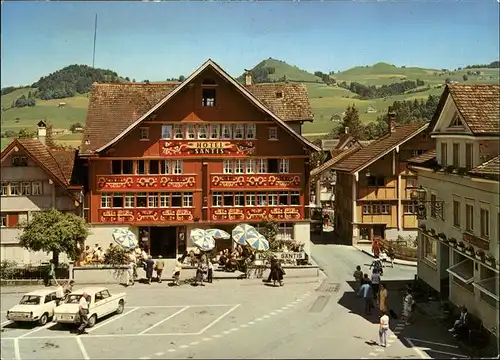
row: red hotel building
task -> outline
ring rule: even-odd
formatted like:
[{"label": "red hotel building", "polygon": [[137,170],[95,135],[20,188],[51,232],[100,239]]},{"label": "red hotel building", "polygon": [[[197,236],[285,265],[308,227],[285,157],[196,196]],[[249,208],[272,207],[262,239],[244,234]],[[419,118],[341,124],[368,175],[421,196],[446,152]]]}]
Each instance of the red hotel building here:
[{"label": "red hotel building", "polygon": [[190,248],[189,233],[192,228],[221,228],[229,231],[236,225],[243,222],[258,225],[264,218],[274,219],[279,223],[281,235],[304,243],[308,253],[310,236],[309,215],[309,153],[319,149],[300,135],[301,124],[313,118],[305,86],[296,84],[251,84],[251,76],[247,74],[244,86],[240,84],[212,61],[208,60],[182,83],[160,83],[94,84],[90,99],[85,130],[79,155],[88,166],[88,180],[85,207],[88,221],[92,224],[92,234],[87,240],[87,244],[99,243],[106,248],[111,241],[111,233],[114,228],[126,227],[138,234],[141,240],[148,243],[151,255],[172,258]]}]

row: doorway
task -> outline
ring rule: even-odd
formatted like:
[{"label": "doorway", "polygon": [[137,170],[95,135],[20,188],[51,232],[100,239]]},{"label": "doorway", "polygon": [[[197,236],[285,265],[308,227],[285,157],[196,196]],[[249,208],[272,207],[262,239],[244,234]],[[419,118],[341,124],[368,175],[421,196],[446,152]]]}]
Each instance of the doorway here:
[{"label": "doorway", "polygon": [[169,258],[171,259],[176,258],[177,252],[177,231],[176,227],[161,227],[150,227],[150,254],[153,258],[157,258],[160,254],[164,258]]},{"label": "doorway", "polygon": [[373,238],[385,239],[385,231],[386,225],[373,225]]}]

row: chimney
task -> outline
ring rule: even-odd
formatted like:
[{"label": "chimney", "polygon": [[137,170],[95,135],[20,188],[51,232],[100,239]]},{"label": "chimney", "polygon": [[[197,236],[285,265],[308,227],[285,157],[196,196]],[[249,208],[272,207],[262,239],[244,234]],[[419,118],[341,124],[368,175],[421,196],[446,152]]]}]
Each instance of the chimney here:
[{"label": "chimney", "polygon": [[46,145],[47,127],[46,123],[42,120],[36,125],[38,126],[37,133],[37,137],[40,142],[45,145]]},{"label": "chimney", "polygon": [[390,110],[388,113],[388,130],[390,133],[394,133],[395,132],[395,128],[396,114],[394,111]]},{"label": "chimney", "polygon": [[349,132],[349,127],[345,127],[344,132],[345,130],[345,134],[348,134]]},{"label": "chimney", "polygon": [[251,86],[252,84],[252,74],[250,70],[245,69],[245,86]]}]

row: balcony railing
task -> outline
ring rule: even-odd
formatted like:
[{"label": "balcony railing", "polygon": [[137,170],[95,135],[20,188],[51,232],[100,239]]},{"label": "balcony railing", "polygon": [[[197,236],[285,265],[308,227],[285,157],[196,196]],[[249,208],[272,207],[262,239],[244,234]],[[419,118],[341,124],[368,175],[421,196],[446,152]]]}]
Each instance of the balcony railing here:
[{"label": "balcony railing", "polygon": [[186,174],[184,175],[115,175],[97,176],[96,180],[97,190],[102,191],[141,191],[150,189],[167,190],[192,189],[195,188],[197,178],[196,174]]},{"label": "balcony railing", "polygon": [[278,207],[231,207],[233,208],[220,207],[210,208],[210,221],[262,221],[267,219],[271,220],[290,221],[304,219],[303,207],[299,206],[282,206]]},{"label": "balcony railing", "polygon": [[136,208],[132,209],[98,209],[99,222],[106,223],[162,223],[175,222],[194,221],[194,208],[156,208],[139,209]]}]

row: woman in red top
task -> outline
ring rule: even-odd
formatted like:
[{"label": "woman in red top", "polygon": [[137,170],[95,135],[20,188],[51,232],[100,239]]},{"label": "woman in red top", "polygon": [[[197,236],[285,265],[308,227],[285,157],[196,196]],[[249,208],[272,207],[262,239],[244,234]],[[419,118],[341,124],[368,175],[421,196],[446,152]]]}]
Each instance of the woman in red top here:
[{"label": "woman in red top", "polygon": [[372,250],[373,254],[377,259],[380,255],[380,243],[378,239],[376,238],[375,238],[372,243]]}]

